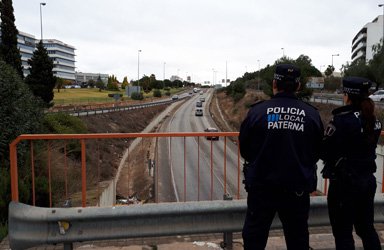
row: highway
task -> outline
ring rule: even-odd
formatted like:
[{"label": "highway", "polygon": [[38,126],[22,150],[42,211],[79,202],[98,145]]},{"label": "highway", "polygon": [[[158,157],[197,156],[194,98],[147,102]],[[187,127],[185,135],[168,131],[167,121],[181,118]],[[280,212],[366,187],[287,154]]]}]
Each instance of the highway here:
[{"label": "highway", "polygon": [[[238,189],[238,163],[237,146],[227,138],[225,147],[224,138],[221,138],[217,141],[212,141],[202,137],[186,138],[177,137],[179,138],[160,138],[158,144],[159,151],[158,168],[158,184],[159,202],[176,201],[222,200],[225,192],[231,196],[237,199]],[[213,91],[214,90],[210,89],[202,95],[195,93],[192,97],[181,104],[162,126],[161,132],[201,132],[208,127],[217,127],[211,118],[209,112],[208,107]],[[195,116],[196,103],[200,97],[205,97],[206,101],[203,104],[203,116]],[[246,197],[242,184],[240,184],[240,198]],[[226,176],[226,190],[224,190],[224,173]],[[240,183],[243,178],[241,172]]]}]

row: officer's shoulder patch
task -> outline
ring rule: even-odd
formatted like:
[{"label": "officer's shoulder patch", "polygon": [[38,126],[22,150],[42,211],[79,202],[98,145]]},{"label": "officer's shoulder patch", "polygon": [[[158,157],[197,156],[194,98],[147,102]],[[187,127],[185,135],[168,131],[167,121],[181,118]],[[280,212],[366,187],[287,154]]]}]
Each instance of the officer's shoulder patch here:
[{"label": "officer's shoulder patch", "polygon": [[336,130],[336,128],[331,121],[327,126],[324,133],[326,137],[327,136],[329,137],[333,135]]},{"label": "officer's shoulder patch", "polygon": [[255,102],[256,103],[251,104],[251,108],[252,107],[259,104],[263,103],[265,100],[259,100]]}]

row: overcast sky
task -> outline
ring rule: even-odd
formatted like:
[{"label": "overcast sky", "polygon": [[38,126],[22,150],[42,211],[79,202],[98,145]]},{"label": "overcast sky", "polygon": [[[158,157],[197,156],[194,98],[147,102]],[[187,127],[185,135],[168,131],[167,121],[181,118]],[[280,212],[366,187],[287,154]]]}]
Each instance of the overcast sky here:
[{"label": "overcast sky", "polygon": [[[47,6],[42,6],[43,26],[43,39],[53,38],[74,46],[76,50],[76,71],[98,73],[114,74],[121,82],[124,76],[136,80],[138,76],[138,50],[143,50],[140,54],[140,76],[153,74],[162,81],[165,67],[165,78],[169,79],[173,75],[178,75],[185,79],[187,75],[191,75],[192,81],[199,82],[225,79],[226,72],[229,79],[234,80],[247,72],[252,72],[271,64],[284,55],[294,59],[303,54],[310,57],[314,66],[323,71],[332,62],[332,54],[340,54],[333,57],[333,63],[337,71],[351,58],[351,40],[363,26],[384,12],[378,5],[384,1],[368,0],[181,0],[45,0]],[[43,0],[13,0],[16,25],[19,30],[40,38],[40,4]]]}]

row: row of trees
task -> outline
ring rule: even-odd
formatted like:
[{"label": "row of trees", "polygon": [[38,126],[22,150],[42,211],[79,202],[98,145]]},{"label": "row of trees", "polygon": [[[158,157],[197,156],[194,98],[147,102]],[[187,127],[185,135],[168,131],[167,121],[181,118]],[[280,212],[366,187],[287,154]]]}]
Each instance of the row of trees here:
[{"label": "row of trees", "polygon": [[[52,105],[53,95],[53,90],[56,83],[56,78],[52,75],[53,63],[43,45],[42,40],[38,43],[35,51],[32,57],[29,61],[30,69],[30,73],[24,80],[23,70],[20,52],[17,46],[17,38],[18,32],[15,25],[15,20],[12,0],[1,0],[0,5],[1,30],[0,47],[0,125],[3,129],[0,135],[0,240],[4,235],[1,234],[5,232],[8,208],[8,204],[10,200],[9,155],[9,145],[15,138],[21,134],[27,134],[40,133],[44,131],[44,127],[42,122],[44,119],[44,110]],[[26,145],[19,145],[18,150],[19,175],[26,173],[25,154],[27,149]],[[30,188],[26,187],[28,182],[19,182],[20,200],[25,201],[29,199]]]},{"label": "row of trees", "polygon": [[373,46],[373,50],[374,54],[372,59],[367,62],[364,60],[358,60],[351,63],[348,63],[342,67],[343,72],[345,76],[359,76],[367,78],[376,83],[376,88],[377,88],[384,83],[384,52],[383,47],[381,43]]},{"label": "row of trees", "polygon": [[[301,80],[302,85],[298,95],[301,98],[305,99],[309,98],[312,93],[311,89],[306,88],[305,84],[309,77],[321,77],[322,73],[317,68],[312,65],[312,61],[307,55],[301,55],[296,59],[292,59],[285,56],[275,61],[274,65],[268,65],[264,68],[251,73],[246,73],[241,77],[232,82],[225,90],[227,94],[233,97],[235,101],[240,100],[245,94],[246,88],[251,88],[263,90],[267,95],[272,95],[272,83],[274,70],[277,64],[288,63],[298,66],[301,70]],[[367,62],[364,60],[357,60],[351,63],[347,62],[341,69],[341,74],[344,76],[358,76],[367,78],[376,83],[376,88],[377,88],[384,83],[384,50],[381,43],[374,46],[373,49],[374,54],[372,59]],[[338,77],[334,77],[333,74],[335,69],[330,64],[324,72],[326,89],[334,90],[340,87],[342,78]]]},{"label": "row of trees", "polygon": [[[301,69],[301,83],[305,83],[308,77],[321,77],[322,75],[318,69],[312,65],[312,60],[308,56],[304,55],[300,55],[297,59],[292,59],[285,56],[275,61],[274,65],[268,65],[264,68],[254,72],[250,73],[245,73],[242,77],[238,78],[225,88],[226,93],[234,98],[235,101],[242,99],[245,94],[247,88],[259,89],[264,91],[268,95],[272,95],[272,85],[274,71],[277,64],[287,63],[295,65]],[[309,98],[312,93],[311,89],[306,88],[305,84],[302,84],[299,93],[298,92],[299,97],[304,99]]]},{"label": "row of trees", "polygon": [[126,86],[141,86],[144,92],[149,92],[155,89],[174,88],[179,88],[185,86],[195,86],[195,83],[191,82],[177,80],[171,81],[167,79],[163,80],[157,80],[155,75],[153,73],[149,76],[144,75],[139,81],[134,81],[132,80],[129,84],[127,76],[124,78],[121,84],[117,79],[116,76],[112,75],[108,77],[108,81],[106,87],[99,76],[96,82],[93,80],[88,80],[87,85],[91,87],[96,87],[100,89],[100,90],[105,89],[115,91],[119,91],[119,85],[121,85],[120,88],[124,90]]}]

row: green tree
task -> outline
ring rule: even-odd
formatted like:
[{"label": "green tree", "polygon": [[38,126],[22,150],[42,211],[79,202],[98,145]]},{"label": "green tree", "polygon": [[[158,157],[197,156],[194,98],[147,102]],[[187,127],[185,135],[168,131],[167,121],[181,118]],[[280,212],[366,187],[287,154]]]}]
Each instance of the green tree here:
[{"label": "green tree", "polygon": [[89,79],[87,83],[90,88],[94,88],[95,86],[95,81],[93,79]]},{"label": "green tree", "polygon": [[139,83],[142,88],[144,92],[149,93],[151,90],[150,81],[150,77],[149,77],[145,75],[140,79],[140,82]]},{"label": "green tree", "polygon": [[104,89],[105,89],[105,85],[103,81],[101,79],[100,74],[97,79],[96,84],[95,84],[97,88],[98,88],[100,92]]},{"label": "green tree", "polygon": [[0,27],[1,33],[0,42],[1,40],[0,47],[0,58],[13,67],[17,72],[23,79],[23,71],[21,57],[20,52],[17,46],[17,39],[18,31],[15,25],[14,8],[13,10],[12,0],[2,0],[0,3],[0,16],[1,20]]},{"label": "green tree", "polygon": [[52,59],[48,56],[48,52],[44,47],[42,41],[40,41],[37,46],[37,48],[34,52],[32,58],[28,62],[30,66],[30,74],[27,76],[25,81],[31,90],[34,95],[41,98],[44,102],[46,107],[49,107],[53,105],[52,101],[54,96],[53,90],[55,86],[56,82],[56,78],[53,74],[53,64]]},{"label": "green tree", "polygon": [[384,84],[384,49],[381,43],[380,43],[373,46],[374,56],[373,54],[373,59],[369,61],[369,67],[371,71],[372,76],[371,77],[367,76],[370,80],[377,82],[377,86]]},{"label": "green tree", "polygon": [[60,89],[62,89],[64,85],[64,79],[59,77],[57,77],[56,80],[56,87],[58,92],[60,92]]},{"label": "green tree", "polygon": [[328,65],[328,66],[324,72],[324,74],[328,77],[332,75],[335,70],[334,66],[330,65]]},{"label": "green tree", "polygon": [[237,79],[228,86],[226,90],[227,94],[232,96],[236,100],[242,99],[243,94],[242,87],[239,85],[244,85],[245,88],[253,88],[257,89],[259,83],[258,79],[260,74],[261,81],[262,83],[262,88],[265,94],[271,96],[273,95],[272,88],[273,76],[275,69],[276,65],[281,64],[293,64],[301,69],[301,79],[300,77],[301,87],[296,95],[301,99],[308,99],[312,93],[311,89],[306,88],[306,83],[309,77],[317,76],[321,76],[321,72],[314,67],[311,60],[307,55],[301,55],[295,60],[286,56],[285,56],[275,61],[274,65],[268,65],[259,72],[245,73],[243,77]]},{"label": "green tree", "polygon": [[108,83],[107,86],[107,90],[118,91],[119,91],[119,88],[116,82],[111,82],[113,83]]},{"label": "green tree", "polygon": [[[0,134],[0,157],[1,161],[0,174],[0,226],[7,220],[8,204],[10,200],[9,179],[9,145],[15,138],[21,134],[31,134],[40,132],[40,122],[43,116],[43,111],[40,104],[41,100],[37,98],[33,95],[28,87],[22,80],[14,68],[0,60],[0,110],[0,126],[4,128]],[[21,144],[18,148],[18,153],[19,173],[21,175],[27,171],[27,170],[21,166],[25,166],[26,152],[26,145]],[[28,195],[20,192],[20,200],[28,199]],[[24,190],[23,186],[28,184],[19,181],[19,191]]]},{"label": "green tree", "polygon": [[127,78],[128,77],[124,77],[121,87],[122,89],[126,89],[124,88],[129,85]]}]

